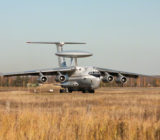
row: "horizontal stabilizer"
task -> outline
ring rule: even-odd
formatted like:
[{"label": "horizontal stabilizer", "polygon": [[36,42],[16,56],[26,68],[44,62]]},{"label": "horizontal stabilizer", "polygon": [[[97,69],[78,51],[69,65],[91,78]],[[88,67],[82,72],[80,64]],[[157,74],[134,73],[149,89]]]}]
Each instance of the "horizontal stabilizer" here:
[{"label": "horizontal stabilizer", "polygon": [[59,46],[62,46],[66,44],[87,44],[83,42],[26,42],[26,43],[39,44],[55,44]]}]

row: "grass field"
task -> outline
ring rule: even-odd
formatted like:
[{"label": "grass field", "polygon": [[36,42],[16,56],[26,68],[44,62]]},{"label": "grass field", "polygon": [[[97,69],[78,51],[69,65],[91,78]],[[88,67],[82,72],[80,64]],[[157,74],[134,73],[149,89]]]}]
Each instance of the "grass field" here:
[{"label": "grass field", "polygon": [[97,90],[95,94],[85,94],[79,93],[65,94],[41,92],[42,93],[34,93],[26,91],[5,91],[1,90],[0,95],[0,139],[3,140],[69,140],[160,140],[160,88],[102,88]]}]

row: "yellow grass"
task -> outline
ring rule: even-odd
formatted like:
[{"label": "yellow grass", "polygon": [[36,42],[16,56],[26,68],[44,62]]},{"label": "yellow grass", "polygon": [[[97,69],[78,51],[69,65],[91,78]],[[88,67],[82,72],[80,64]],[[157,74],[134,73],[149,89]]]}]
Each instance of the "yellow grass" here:
[{"label": "yellow grass", "polygon": [[39,93],[37,94],[25,91],[16,91],[0,92],[0,139],[3,140],[52,140],[118,140],[160,140],[160,88],[103,88],[98,90],[95,94],[90,94],[74,93],[70,94],[48,93]]}]

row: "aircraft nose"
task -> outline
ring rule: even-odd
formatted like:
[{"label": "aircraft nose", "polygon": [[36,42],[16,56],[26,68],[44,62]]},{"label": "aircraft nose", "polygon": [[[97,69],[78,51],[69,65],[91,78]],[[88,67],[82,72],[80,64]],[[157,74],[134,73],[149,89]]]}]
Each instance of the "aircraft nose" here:
[{"label": "aircraft nose", "polygon": [[99,87],[100,83],[100,79],[99,78],[95,78],[91,80],[91,85],[92,89],[95,89]]}]

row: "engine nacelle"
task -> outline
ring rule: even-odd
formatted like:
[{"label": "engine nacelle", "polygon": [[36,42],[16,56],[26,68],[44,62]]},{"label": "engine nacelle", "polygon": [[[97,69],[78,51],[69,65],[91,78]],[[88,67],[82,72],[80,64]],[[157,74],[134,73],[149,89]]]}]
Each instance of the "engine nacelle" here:
[{"label": "engine nacelle", "polygon": [[49,79],[45,76],[40,76],[38,80],[40,83],[44,83]]},{"label": "engine nacelle", "polygon": [[127,82],[127,78],[125,76],[121,75],[118,75],[120,76],[116,79],[116,83],[122,83],[123,84]]},{"label": "engine nacelle", "polygon": [[66,75],[60,75],[56,76],[56,81],[59,82],[64,82],[68,81],[68,76]]},{"label": "engine nacelle", "polygon": [[113,76],[109,75],[111,74],[105,73],[107,74],[103,77],[102,81],[106,83],[110,82],[114,80]]}]

